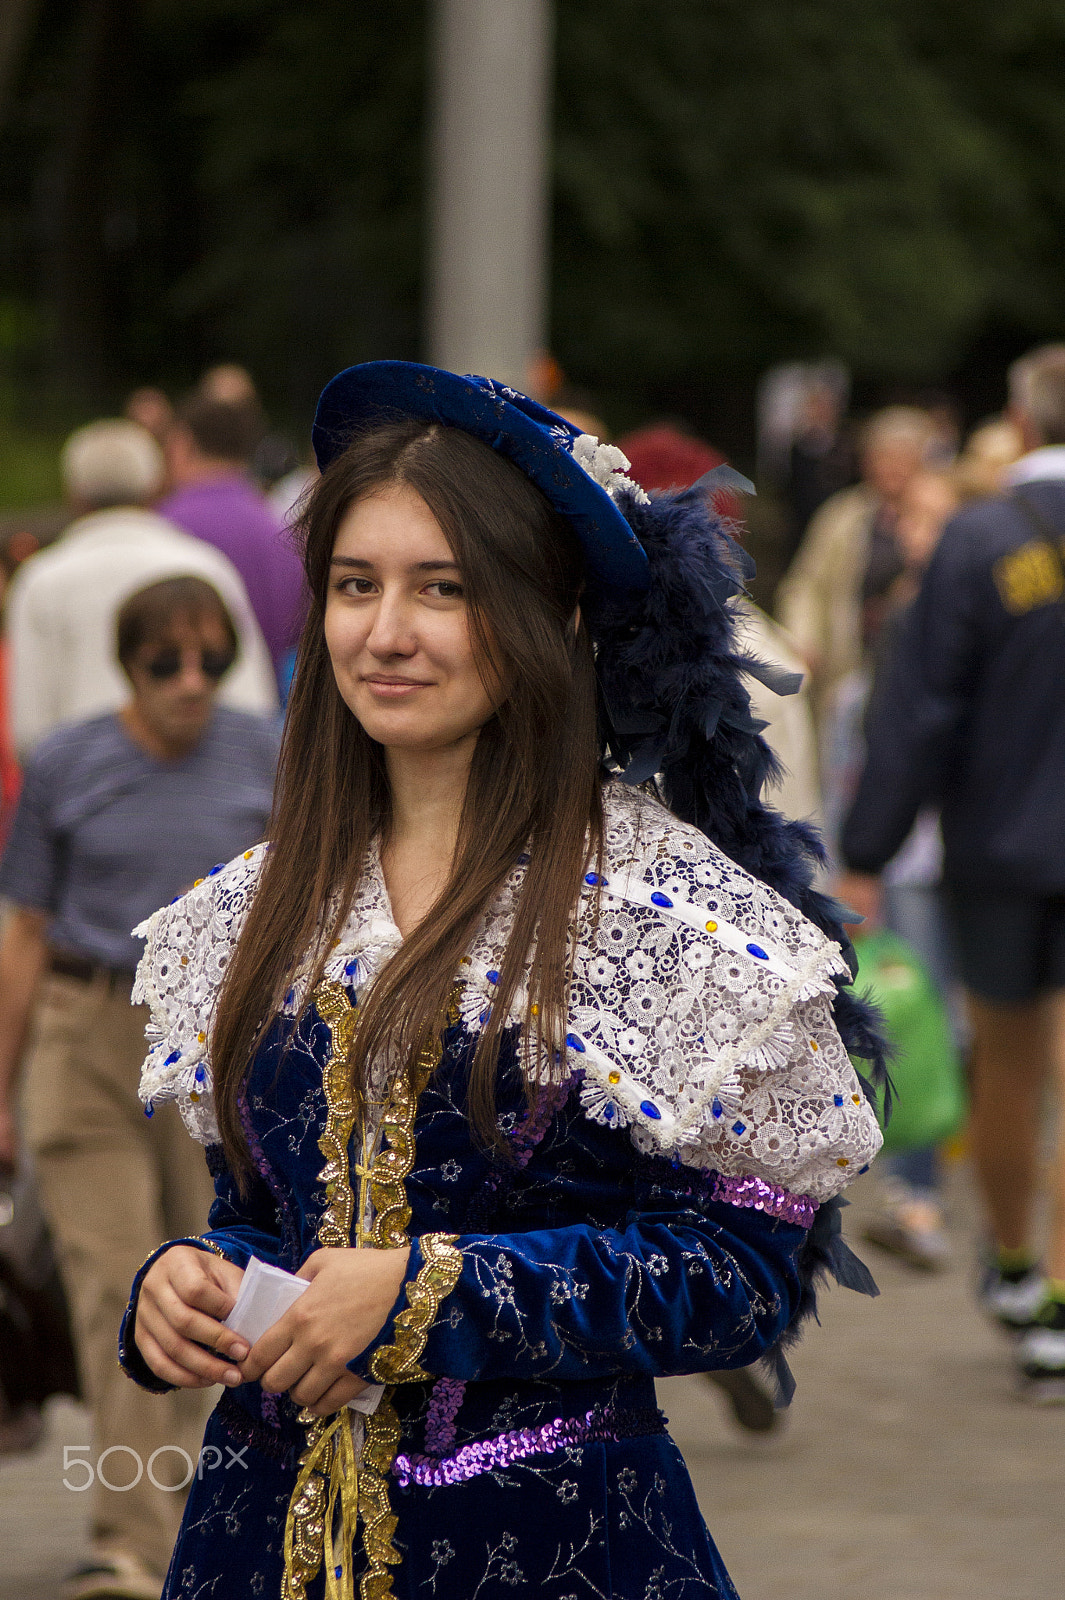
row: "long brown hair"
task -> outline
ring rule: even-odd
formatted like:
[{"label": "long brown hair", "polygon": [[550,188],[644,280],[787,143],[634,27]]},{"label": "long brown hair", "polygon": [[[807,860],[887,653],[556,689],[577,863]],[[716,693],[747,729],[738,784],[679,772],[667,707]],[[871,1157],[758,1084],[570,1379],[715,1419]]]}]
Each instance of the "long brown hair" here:
[{"label": "long brown hair", "polygon": [[[312,604],[300,646],[283,742],[270,833],[271,843],[248,917],[224,979],[212,1032],[218,1118],[227,1159],[242,1182],[252,1170],[239,1112],[239,1092],[254,1054],[289,985],[292,966],[309,950],[313,955],[312,990],[348,913],[374,837],[388,838],[390,799],[383,749],[366,734],[339,694],[322,627],[338,525],[353,504],[390,484],[414,489],[435,516],[462,571],[471,636],[482,673],[499,672],[508,696],[481,730],[474,750],[450,877],[437,902],[380,974],[361,1009],[350,1061],[353,1092],[361,1104],[370,1062],[387,1056],[408,1070],[427,1039],[440,1036],[458,966],[492,898],[525,849],[531,856],[488,1022],[480,1034],[469,1077],[468,1112],[479,1138],[496,1146],[495,1076],[504,1019],[528,968],[528,1003],[523,1048],[539,1065],[564,1052],[573,916],[583,872],[601,853],[603,832],[592,646],[578,611],[584,567],[574,533],[519,468],[460,430],[407,419],[386,423],[357,437],[327,469],[310,497],[301,522]],[[526,1077],[535,1099],[536,1072]]]}]

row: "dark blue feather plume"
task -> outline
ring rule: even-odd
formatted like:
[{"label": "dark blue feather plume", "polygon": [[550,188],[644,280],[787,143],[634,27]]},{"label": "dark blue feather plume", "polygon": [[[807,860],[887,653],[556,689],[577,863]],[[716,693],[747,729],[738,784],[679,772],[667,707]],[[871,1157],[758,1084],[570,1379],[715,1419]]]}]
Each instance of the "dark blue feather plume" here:
[{"label": "dark blue feather plume", "polygon": [[[762,798],[765,787],[780,769],[753,716],[743,673],[753,673],[783,693],[796,686],[750,659],[739,645],[730,601],[742,594],[752,565],[707,503],[705,480],[684,492],[653,495],[646,505],[627,493],[618,502],[648,555],[651,583],[639,596],[599,593],[586,596],[584,614],[596,647],[601,699],[601,741],[605,765],[633,785],[655,780],[663,801],[676,816],[700,829],[735,862],[781,894],[842,948],[854,978],[858,966],[836,902],[813,886],[826,855],[817,830],[807,823],[786,819]],[[780,1345],[768,1356],[783,1400],[793,1387],[783,1351],[816,1308],[816,1285],[829,1274],[848,1287],[876,1294],[874,1280],[841,1239],[839,1200],[821,1206],[799,1257],[802,1288],[799,1309]],[[866,1065],[862,1088],[871,1100],[874,1084],[888,1092],[885,1044],[877,1011],[838,979],[833,1016],[848,1052]],[[716,478],[709,488],[734,486]]]}]

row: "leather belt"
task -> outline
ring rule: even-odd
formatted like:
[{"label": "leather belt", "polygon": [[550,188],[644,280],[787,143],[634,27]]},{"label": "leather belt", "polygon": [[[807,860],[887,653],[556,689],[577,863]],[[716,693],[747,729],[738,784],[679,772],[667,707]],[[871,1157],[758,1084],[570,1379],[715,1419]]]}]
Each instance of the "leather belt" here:
[{"label": "leather belt", "polygon": [[110,993],[132,987],[134,976],[132,971],[113,968],[67,952],[51,951],[48,970],[57,975],[73,979],[87,985],[103,982]]}]

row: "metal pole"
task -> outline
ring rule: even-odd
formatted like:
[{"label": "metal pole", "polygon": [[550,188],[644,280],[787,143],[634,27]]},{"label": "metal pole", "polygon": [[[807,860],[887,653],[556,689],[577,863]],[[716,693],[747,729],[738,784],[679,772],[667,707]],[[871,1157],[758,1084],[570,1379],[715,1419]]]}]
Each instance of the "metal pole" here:
[{"label": "metal pole", "polygon": [[429,358],[433,364],[458,372],[476,372],[522,387],[527,383],[531,359],[546,345],[547,220],[553,0],[436,0],[429,282]]}]

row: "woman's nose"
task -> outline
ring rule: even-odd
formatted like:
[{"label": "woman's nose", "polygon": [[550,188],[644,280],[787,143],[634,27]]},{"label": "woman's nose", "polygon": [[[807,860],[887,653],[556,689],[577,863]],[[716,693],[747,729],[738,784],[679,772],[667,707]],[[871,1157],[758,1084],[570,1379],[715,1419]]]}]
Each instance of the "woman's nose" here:
[{"label": "woman's nose", "polygon": [[408,608],[401,596],[390,597],[386,594],[381,597],[375,609],[373,623],[367,639],[367,649],[379,659],[395,655],[412,655],[416,649]]}]

